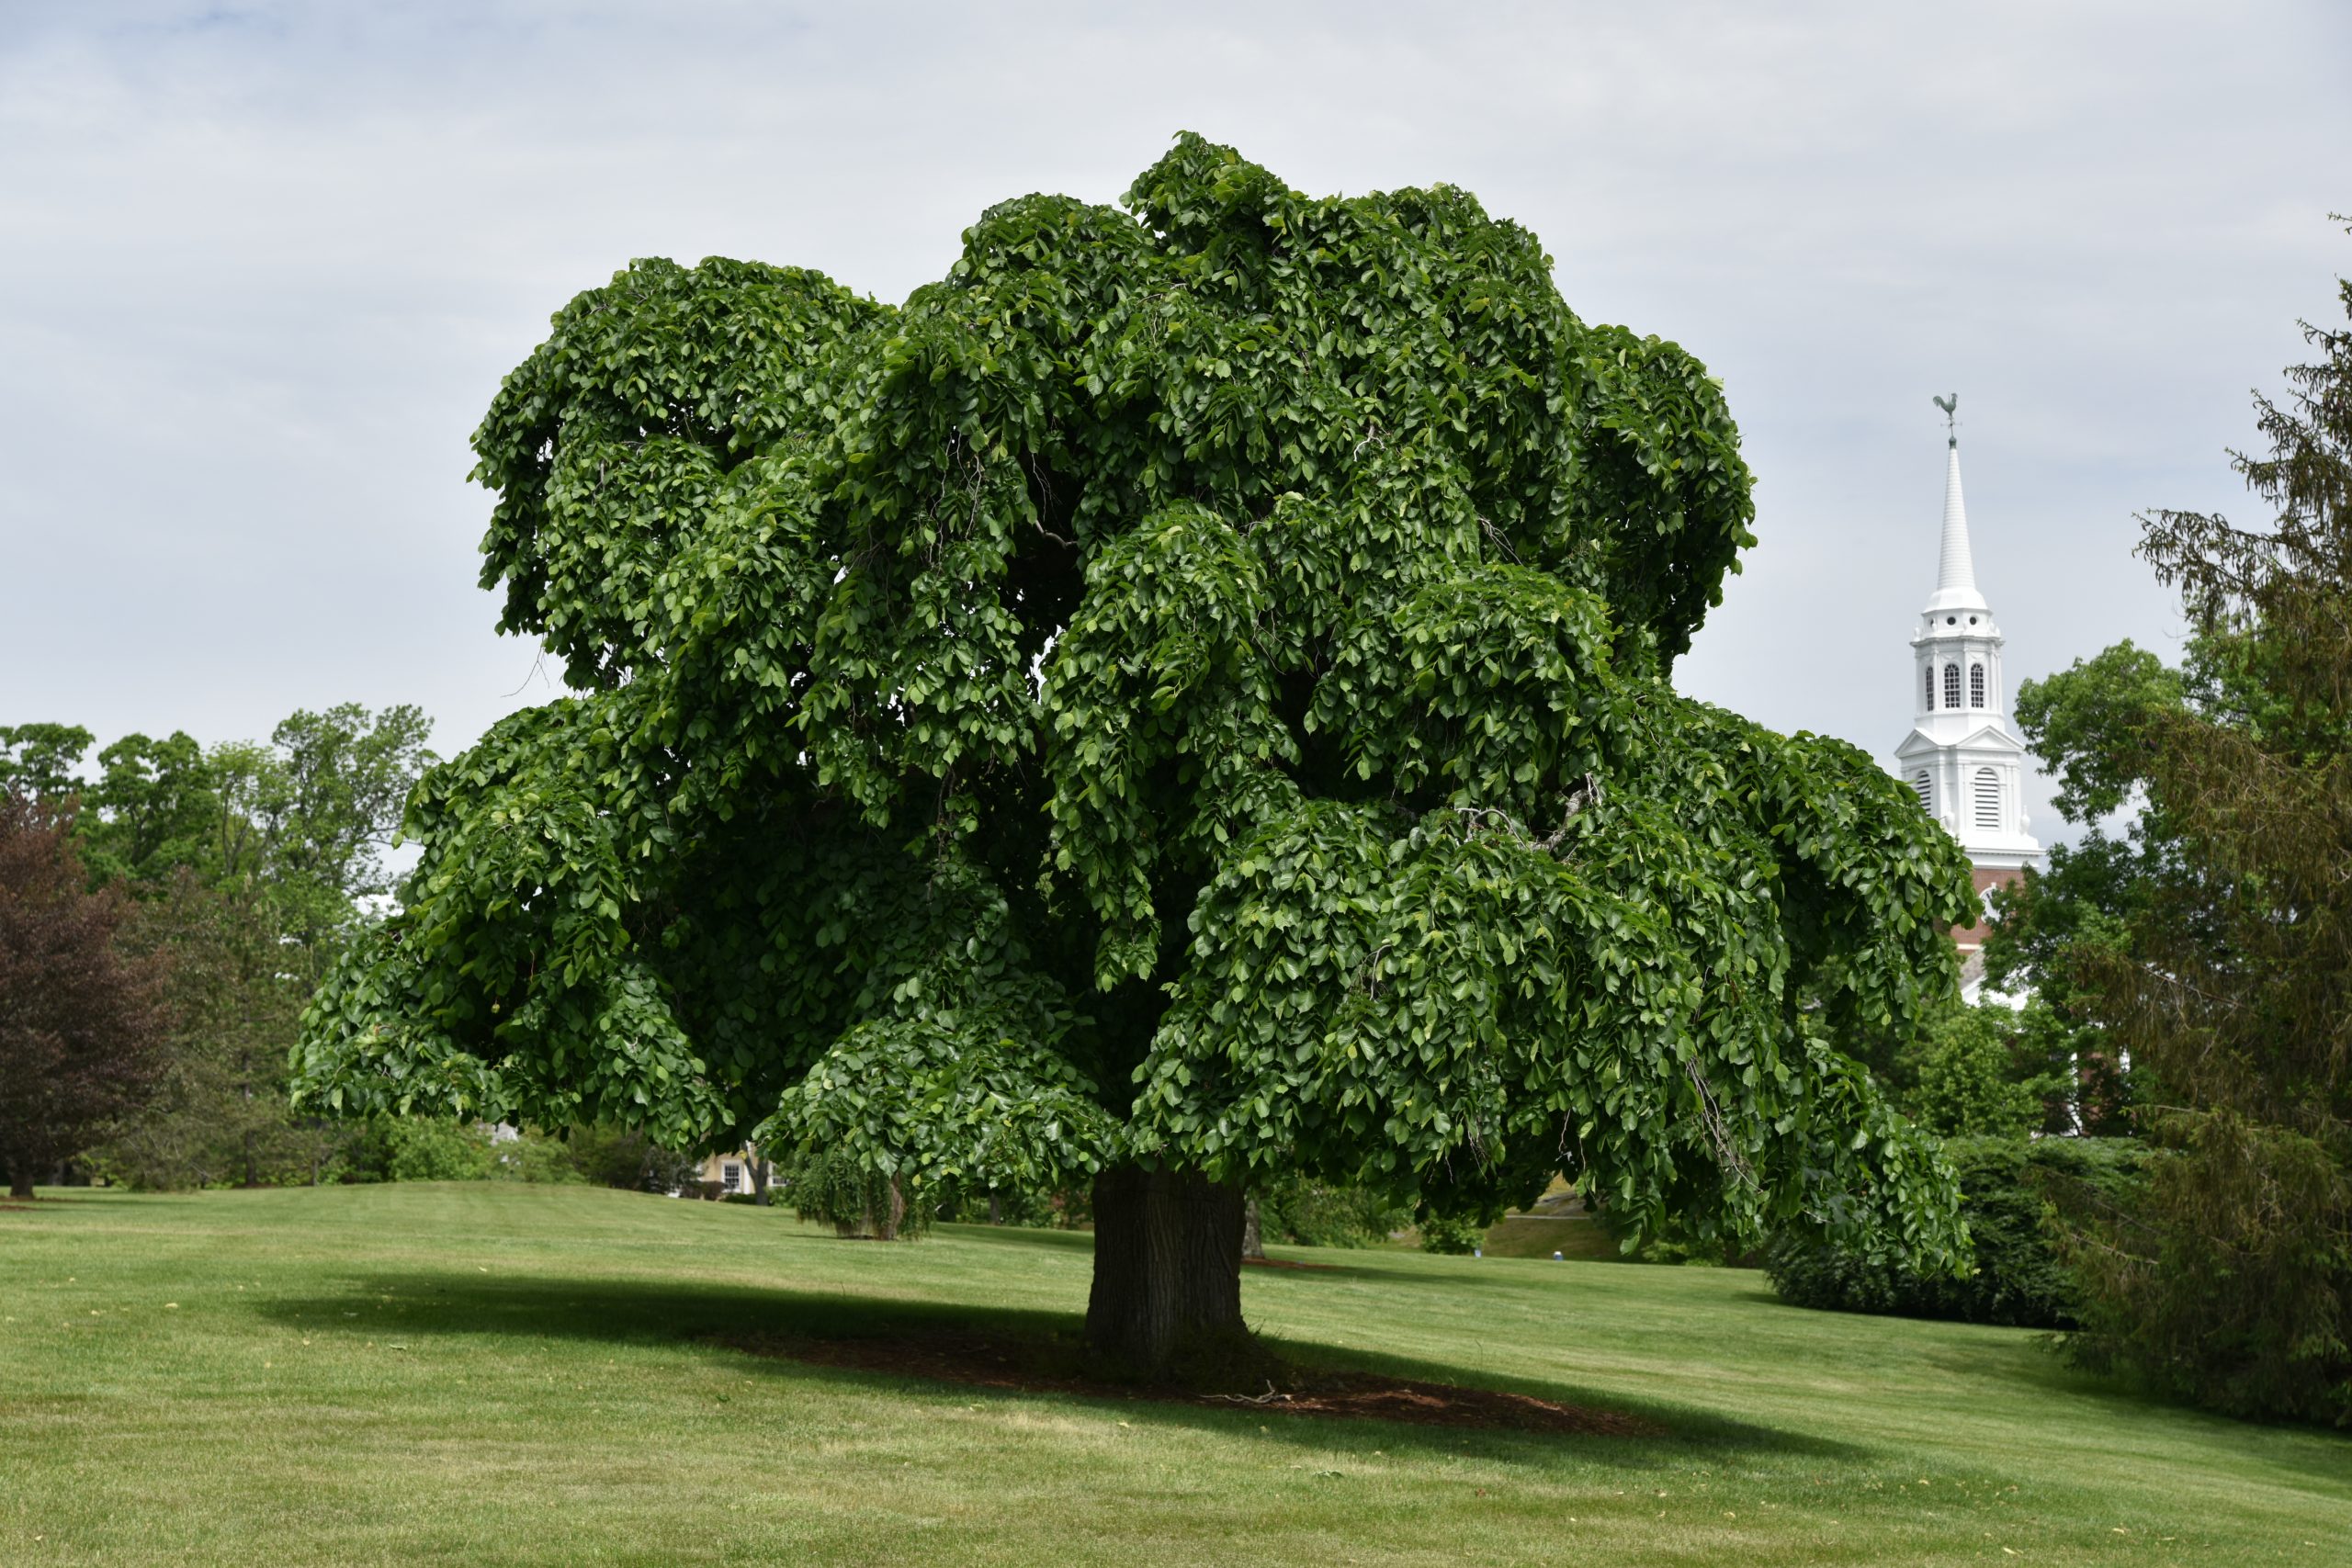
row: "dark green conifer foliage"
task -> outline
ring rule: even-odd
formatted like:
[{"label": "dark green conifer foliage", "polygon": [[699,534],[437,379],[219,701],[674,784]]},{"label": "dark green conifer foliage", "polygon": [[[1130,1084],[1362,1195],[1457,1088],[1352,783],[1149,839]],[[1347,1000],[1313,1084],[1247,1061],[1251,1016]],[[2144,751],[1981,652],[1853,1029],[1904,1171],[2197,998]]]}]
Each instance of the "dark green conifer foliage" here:
[{"label": "dark green conifer foliage", "polygon": [[[1951,1178],[1827,1043],[1850,1021],[1906,1021],[1951,986],[1943,929],[1971,908],[1964,863],[1902,788],[1849,746],[1775,734],[1674,694],[1668,675],[1750,536],[1749,479],[1719,387],[1678,346],[1574,317],[1535,239],[1452,187],[1313,200],[1230,152],[1187,135],[1114,209],[1032,196],[984,213],[947,277],[888,309],[808,273],[738,262],[640,262],[564,308],[477,432],[478,477],[498,492],[482,581],[506,593],[503,627],[544,637],[581,694],[511,718],[424,782],[408,818],[425,852],[399,916],[343,966],[308,1019],[304,1068],[314,1099],[353,1109],[427,1107],[554,1124],[627,1118],[680,1146],[742,1136],[848,1150],[904,1182],[1044,1187],[1148,1166],[1216,1187],[1293,1168],[1476,1210],[1564,1167],[1636,1216],[1679,1210],[1742,1235],[1800,1211],[1840,1225],[1884,1217],[1901,1246],[1932,1259],[1955,1242]],[[1096,1190],[1099,1226],[1136,1213],[1239,1217],[1238,1201],[1122,1179]]]},{"label": "dark green conifer foliage", "polygon": [[[2096,835],[2013,902],[2006,963],[2058,980],[2067,1005],[2130,1058],[2137,1118],[2158,1149],[2136,1202],[2086,1213],[2075,1258],[2086,1285],[2086,1348],[2137,1369],[2158,1383],[2233,1413],[2352,1423],[2352,328],[2306,328],[2317,359],[2289,371],[2289,396],[2256,404],[2268,456],[2238,457],[2235,466],[2276,521],[2249,530],[2216,515],[2160,511],[2145,517],[2141,556],[2182,593],[2195,627],[2186,669],[2176,673],[2127,643],[2020,694],[2019,712],[2078,820],[2113,810],[2142,791],[2146,806],[2121,838]],[[2352,281],[2341,295],[2352,321]]]}]

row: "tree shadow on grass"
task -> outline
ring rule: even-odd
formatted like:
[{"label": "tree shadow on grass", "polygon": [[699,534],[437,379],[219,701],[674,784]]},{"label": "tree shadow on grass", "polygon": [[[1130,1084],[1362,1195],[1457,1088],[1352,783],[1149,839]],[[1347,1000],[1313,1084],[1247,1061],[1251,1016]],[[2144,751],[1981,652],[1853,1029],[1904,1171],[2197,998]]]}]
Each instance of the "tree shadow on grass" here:
[{"label": "tree shadow on grass", "polygon": [[25,1212],[61,1213],[71,1208],[154,1206],[158,1201],[185,1201],[197,1196],[192,1193],[141,1193],[123,1187],[39,1187],[33,1200],[10,1199],[0,1195],[0,1206]]},{"label": "tree shadow on grass", "polygon": [[[1320,1279],[1331,1280],[1350,1279],[1422,1290],[1436,1288],[1478,1290],[1492,1288],[1525,1289],[1528,1280],[1503,1273],[1480,1270],[1477,1261],[1463,1258],[1461,1269],[1402,1268],[1375,1261],[1381,1254],[1329,1248],[1316,1249],[1310,1272]],[[1270,1255],[1287,1260],[1282,1252]]]},{"label": "tree shadow on grass", "polygon": [[1091,1231],[1054,1227],[967,1224],[942,1224],[932,1233],[943,1238],[972,1242],[987,1246],[1081,1252],[1091,1256],[1093,1239]]},{"label": "tree shadow on grass", "polygon": [[[254,1311],[311,1334],[338,1333],[370,1338],[474,1336],[694,1349],[737,1358],[744,1368],[787,1380],[898,1392],[952,1402],[1038,1400],[1115,1408],[1123,1419],[1279,1438],[1305,1445],[1551,1461],[1566,1455],[1637,1471],[1738,1454],[1862,1458],[1868,1449],[1731,1419],[1710,1410],[1563,1383],[1498,1376],[1481,1370],[1284,1338],[1273,1346],[1286,1361],[1326,1380],[1383,1381],[1481,1391],[1598,1414],[1610,1427],[1574,1435],[1466,1424],[1421,1424],[1382,1417],[1317,1419],[1238,1402],[1206,1404],[1196,1393],[1059,1381],[1082,1359],[1076,1314],[953,1303],[915,1303],[848,1293],[593,1276],[498,1276],[454,1271],[409,1271],[364,1275],[345,1293],[258,1301]],[[921,1348],[943,1344],[1012,1350],[1023,1366],[1009,1382],[936,1372],[941,1361]],[[1033,1388],[1021,1375],[1035,1368],[1047,1372]]]}]

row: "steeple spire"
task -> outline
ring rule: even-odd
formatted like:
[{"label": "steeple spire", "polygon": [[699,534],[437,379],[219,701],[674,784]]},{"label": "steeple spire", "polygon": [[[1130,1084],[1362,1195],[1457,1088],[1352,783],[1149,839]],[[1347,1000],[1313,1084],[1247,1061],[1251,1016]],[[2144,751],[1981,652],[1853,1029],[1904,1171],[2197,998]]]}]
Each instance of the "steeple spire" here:
[{"label": "steeple spire", "polygon": [[1930,615],[1956,610],[1987,611],[1988,606],[1976,584],[1965,511],[1957,442],[1957,393],[1935,398],[1934,402],[1946,414],[1948,430],[1948,460],[1937,587],[1924,609]]},{"label": "steeple spire", "polygon": [[1978,592],[1973,573],[1973,555],[1965,512],[1961,470],[1955,434],[1950,441],[1943,509],[1938,590],[1939,597],[1955,591],[1975,598]]}]

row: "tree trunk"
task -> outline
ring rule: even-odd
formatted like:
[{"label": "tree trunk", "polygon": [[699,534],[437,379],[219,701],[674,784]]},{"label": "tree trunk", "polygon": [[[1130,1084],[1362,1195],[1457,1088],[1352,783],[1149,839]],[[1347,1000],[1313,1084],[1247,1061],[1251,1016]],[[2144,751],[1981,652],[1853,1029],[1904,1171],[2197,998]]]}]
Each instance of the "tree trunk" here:
[{"label": "tree trunk", "polygon": [[1246,1199],[1240,1246],[1240,1257],[1244,1259],[1265,1259],[1259,1199],[1253,1194]]},{"label": "tree trunk", "polygon": [[870,1218],[871,1230],[877,1240],[897,1241],[906,1210],[904,1193],[896,1176],[888,1178],[886,1185],[876,1194],[880,1200]]},{"label": "tree trunk", "polygon": [[35,1196],[32,1167],[27,1163],[12,1162],[9,1168],[10,1190],[9,1195],[12,1200],[32,1200]]},{"label": "tree trunk", "polygon": [[755,1202],[759,1206],[770,1206],[772,1201],[770,1188],[770,1165],[763,1152],[752,1160],[752,1172]]},{"label": "tree trunk", "polygon": [[1090,1347],[1120,1372],[1145,1379],[1216,1374],[1249,1356],[1250,1348],[1239,1307],[1239,1262],[1244,1205],[1239,1189],[1210,1182],[1195,1172],[1122,1167],[1102,1171],[1092,1184],[1096,1258],[1085,1329]]}]

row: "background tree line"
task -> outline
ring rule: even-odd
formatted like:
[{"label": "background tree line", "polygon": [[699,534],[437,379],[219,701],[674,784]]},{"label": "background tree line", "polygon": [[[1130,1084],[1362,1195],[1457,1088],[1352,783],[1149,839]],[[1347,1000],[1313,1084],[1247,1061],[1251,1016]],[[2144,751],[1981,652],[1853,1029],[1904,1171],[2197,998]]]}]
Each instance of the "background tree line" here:
[{"label": "background tree line", "polygon": [[21,1196],[61,1175],[154,1190],[334,1181],[509,1179],[672,1190],[693,1180],[694,1162],[626,1129],[577,1128],[557,1135],[407,1116],[340,1117],[297,1110],[289,1101],[289,1055],[311,992],[352,940],[396,903],[390,854],[409,793],[435,759],[421,709],[344,705],[321,712],[297,711],[264,742],[202,744],[185,733],[128,735],[98,750],[87,728],[51,722],[0,727],[0,1164]]},{"label": "background tree line", "polygon": [[[398,705],[375,712],[352,704],[289,716],[266,741],[202,745],[186,733],[126,736],[89,756],[96,737],[80,726],[43,722],[0,728],[0,785],[16,802],[7,829],[20,859],[44,859],[51,880],[79,874],[85,908],[108,924],[115,945],[153,1003],[154,1044],[114,1048],[146,1064],[107,1118],[83,1125],[97,1141],[54,1148],[62,1127],[36,1128],[19,1117],[13,1144],[45,1143],[46,1163],[74,1157],[86,1172],[135,1186],[166,1188],[314,1180],[343,1174],[355,1157],[387,1161],[367,1129],[293,1111],[287,1095],[288,1059],[301,1010],[326,967],[390,900],[392,876],[387,859],[408,792],[433,758],[424,746],[430,725],[417,707]],[[5,1066],[12,1080],[41,1076],[19,1053]],[[44,908],[62,919],[73,901],[53,886]]]}]

